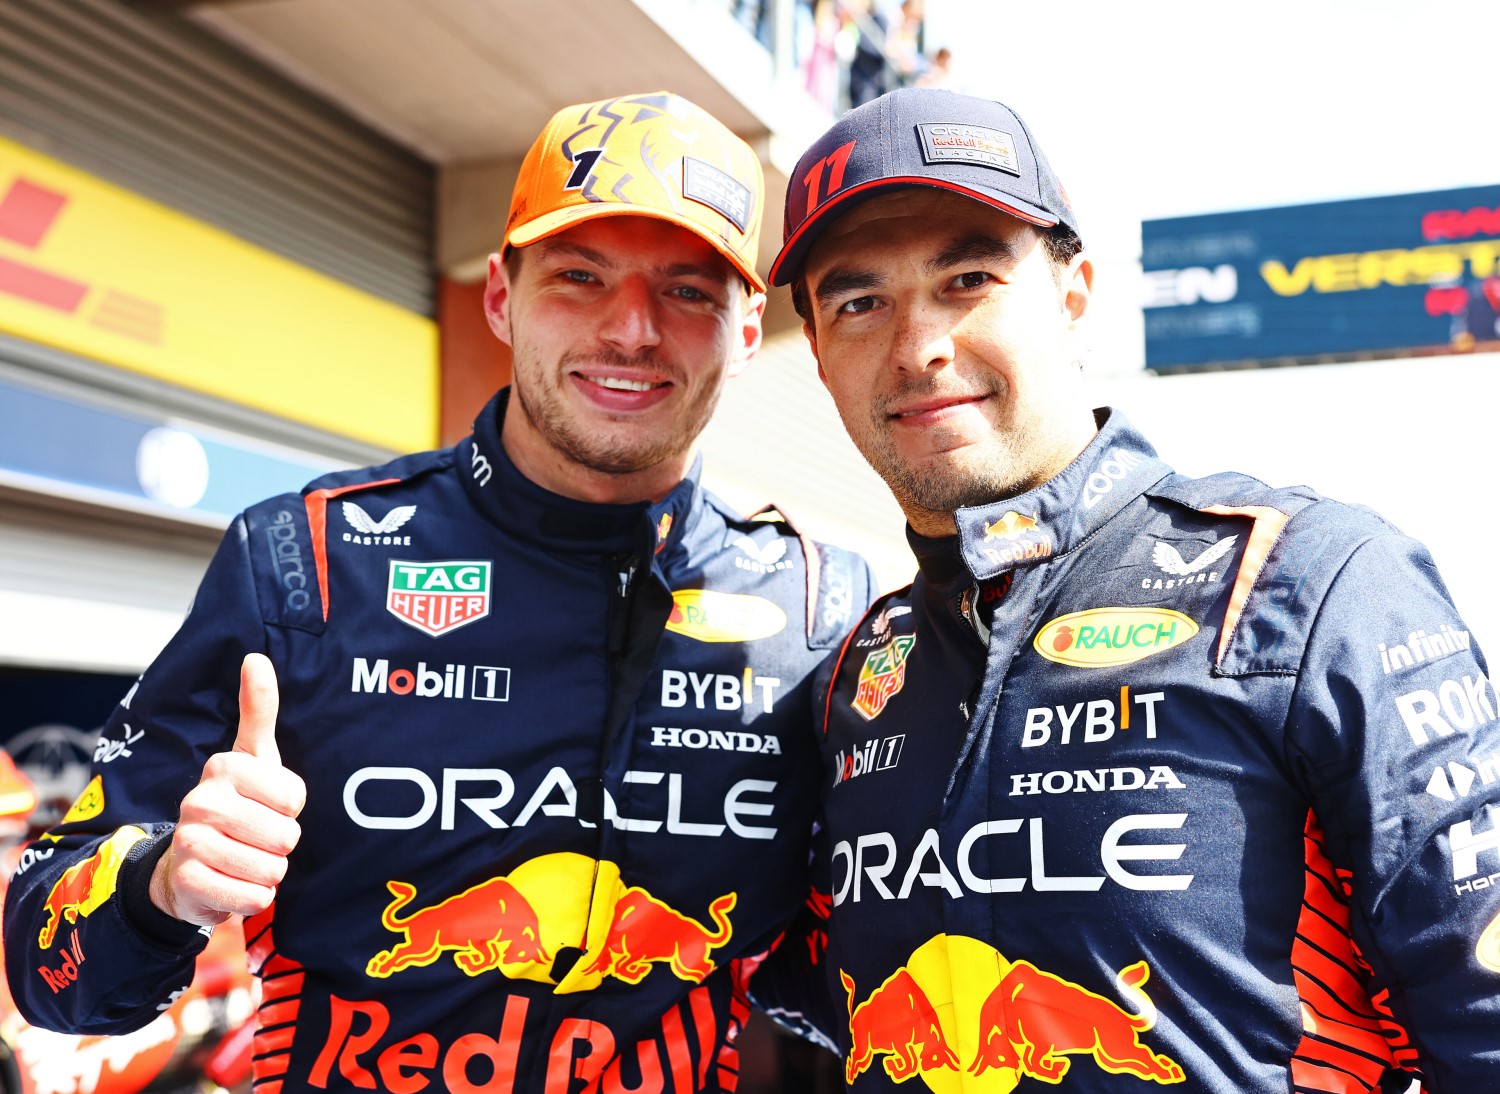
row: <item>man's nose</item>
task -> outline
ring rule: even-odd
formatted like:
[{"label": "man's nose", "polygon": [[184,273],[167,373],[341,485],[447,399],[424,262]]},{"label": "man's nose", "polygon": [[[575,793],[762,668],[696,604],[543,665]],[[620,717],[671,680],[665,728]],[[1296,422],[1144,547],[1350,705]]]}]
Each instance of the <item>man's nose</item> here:
[{"label": "man's nose", "polygon": [[916,302],[901,309],[894,341],[891,365],[896,369],[916,374],[951,364],[956,354],[952,320],[942,309]]},{"label": "man's nose", "polygon": [[644,279],[626,276],[615,284],[602,303],[599,334],[602,339],[623,353],[630,354],[660,344],[658,305],[653,289]]}]

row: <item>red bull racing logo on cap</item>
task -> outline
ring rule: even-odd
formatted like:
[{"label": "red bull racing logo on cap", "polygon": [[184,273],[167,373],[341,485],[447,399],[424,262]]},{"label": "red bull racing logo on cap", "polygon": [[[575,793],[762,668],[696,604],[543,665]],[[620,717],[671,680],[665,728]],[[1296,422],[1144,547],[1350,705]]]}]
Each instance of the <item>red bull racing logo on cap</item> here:
[{"label": "red bull racing logo on cap", "polygon": [[[553,985],[554,995],[594,990],[609,976],[636,985],[659,965],[681,980],[701,984],[717,968],[712,953],[729,942],[733,934],[730,915],[737,903],[737,893],[723,894],[707,906],[711,927],[667,904],[642,887],[624,884],[616,864],[572,853],[556,853],[529,860],[502,876],[484,880],[453,896],[407,912],[417,892],[408,882],[391,880],[386,885],[393,898],[380,916],[383,927],[404,937],[396,945],[373,956],[365,967],[369,977],[387,978],[406,969],[433,965],[447,954],[459,970],[471,978],[495,970],[507,977]],[[554,963],[563,949],[584,952],[560,977],[554,976]]]},{"label": "red bull racing logo on cap", "polygon": [[891,698],[901,690],[905,683],[907,659],[915,643],[915,635],[897,635],[887,644],[870,652],[860,670],[856,694],[851,706],[867,720],[873,720],[881,713]]},{"label": "red bull racing logo on cap", "polygon": [[386,606],[388,611],[407,624],[436,637],[488,615],[490,607],[491,573],[492,564],[490,560],[414,562],[391,559]]},{"label": "red bull racing logo on cap", "polygon": [[877,1064],[898,1084],[916,1076],[935,1094],[956,1094],[961,1090],[1008,1094],[1025,1078],[1061,1085],[1079,1057],[1088,1056],[1103,1071],[1167,1085],[1185,1082],[1185,1072],[1175,1060],[1152,1051],[1139,1037],[1155,1025],[1156,1009],[1143,990],[1150,973],[1144,961],[1126,967],[1116,977],[1117,990],[1132,1009],[1023,960],[1011,962],[985,942],[962,936],[937,935],[927,942],[858,1005],[856,981],[841,969],[840,978],[846,993],[852,1046],[844,1062],[847,1083]]}]

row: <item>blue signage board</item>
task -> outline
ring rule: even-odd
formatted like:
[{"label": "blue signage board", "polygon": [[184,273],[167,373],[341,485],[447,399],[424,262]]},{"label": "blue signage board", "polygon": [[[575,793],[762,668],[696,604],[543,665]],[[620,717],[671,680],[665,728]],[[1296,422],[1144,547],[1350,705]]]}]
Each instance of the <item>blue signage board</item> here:
[{"label": "blue signage board", "polygon": [[113,497],[125,506],[172,515],[192,515],[202,523],[225,524],[247,505],[273,494],[298,490],[304,483],[342,465],[160,416],[117,411],[0,380],[0,481],[25,481],[45,490],[48,483],[84,489],[103,502]]},{"label": "blue signage board", "polygon": [[1142,224],[1146,359],[1148,368],[1413,350],[1500,348],[1500,185],[1150,221]]}]

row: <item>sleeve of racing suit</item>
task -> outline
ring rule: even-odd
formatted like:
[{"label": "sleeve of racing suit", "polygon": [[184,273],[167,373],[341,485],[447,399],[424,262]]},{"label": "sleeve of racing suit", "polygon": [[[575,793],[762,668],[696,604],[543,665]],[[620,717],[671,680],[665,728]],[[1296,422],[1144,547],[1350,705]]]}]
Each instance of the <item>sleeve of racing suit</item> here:
[{"label": "sleeve of racing suit", "polygon": [[11,992],[22,1014],[34,1025],[70,1033],[117,1034],[146,1026],[193,977],[195,955],[206,945],[206,932],[159,912],[146,895],[153,866],[170,842],[181,800],[197,782],[208,756],[229,746],[237,719],[237,670],[245,652],[265,650],[265,633],[250,570],[246,523],[237,518],[219,546],[181,628],[112,713],[101,734],[88,786],[57,827],[30,845],[29,865],[9,883],[4,916],[5,964]]},{"label": "sleeve of racing suit", "polygon": [[840,1016],[829,993],[824,962],[828,942],[827,927],[831,904],[828,864],[830,851],[820,825],[813,842],[811,882],[806,902],[766,961],[759,967],[749,985],[751,1002],[780,1025],[809,1040],[837,1053],[836,1033]]},{"label": "sleeve of racing suit", "polygon": [[1293,763],[1301,769],[1315,817],[1325,833],[1329,858],[1351,887],[1350,930],[1371,975],[1370,996],[1412,1039],[1388,1029],[1398,1060],[1423,1072],[1425,1094],[1456,1094],[1494,1087],[1500,1074],[1500,712],[1479,646],[1462,621],[1428,553],[1417,541],[1385,534],[1359,545],[1337,574],[1312,626],[1287,725]]}]

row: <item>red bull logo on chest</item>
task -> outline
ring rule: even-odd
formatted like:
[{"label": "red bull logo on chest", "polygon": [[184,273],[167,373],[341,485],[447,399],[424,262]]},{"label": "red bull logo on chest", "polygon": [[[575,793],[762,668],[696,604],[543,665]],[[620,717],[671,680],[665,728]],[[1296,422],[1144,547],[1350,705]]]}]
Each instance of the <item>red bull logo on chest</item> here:
[{"label": "red bull logo on chest", "polygon": [[873,720],[881,713],[891,698],[901,690],[905,682],[907,661],[915,642],[915,635],[897,635],[888,643],[870,652],[860,670],[856,694],[851,706],[867,720]]},{"label": "red bull logo on chest", "polygon": [[845,1079],[850,1085],[867,1070],[878,1065],[898,1084],[917,1076],[935,1094],[980,1091],[1008,1094],[1026,1078],[1063,1086],[1078,1057],[1089,1057],[1104,1071],[1164,1085],[1182,1084],[1187,1078],[1179,1063],[1146,1047],[1140,1036],[1155,1025],[1157,1011],[1143,990],[1151,972],[1145,962],[1135,962],[1116,975],[1116,989],[1129,1007],[1022,960],[1010,961],[988,944],[971,937],[940,935],[930,939],[860,1003],[855,979],[840,969],[840,978],[846,993],[852,1046],[845,1060]]},{"label": "red bull logo on chest", "polygon": [[[504,876],[490,878],[437,902],[414,907],[417,890],[412,884],[394,879],[386,883],[392,899],[380,916],[382,925],[402,939],[367,962],[366,974],[384,979],[408,969],[435,965],[447,955],[458,970],[471,978],[495,971],[510,979],[526,979],[553,986],[555,995],[594,990],[609,976],[636,985],[657,967],[688,983],[702,983],[717,968],[713,953],[730,942],[737,893],[726,893],[707,905],[709,925],[672,907],[644,888],[624,883],[616,864],[571,853],[554,853],[524,862]],[[552,967],[561,950],[580,949],[583,955],[562,973]]]},{"label": "red bull logo on chest", "polygon": [[414,562],[391,559],[386,606],[388,611],[407,624],[436,637],[488,615],[490,610],[491,560],[469,560]]}]

